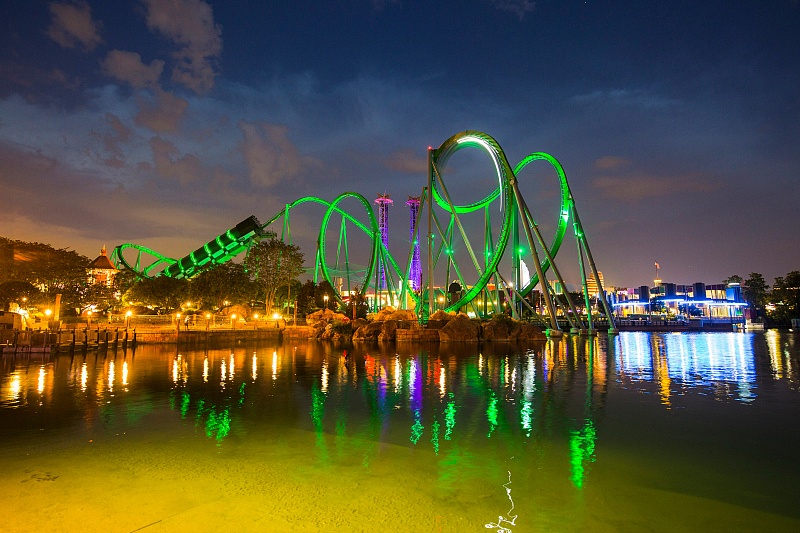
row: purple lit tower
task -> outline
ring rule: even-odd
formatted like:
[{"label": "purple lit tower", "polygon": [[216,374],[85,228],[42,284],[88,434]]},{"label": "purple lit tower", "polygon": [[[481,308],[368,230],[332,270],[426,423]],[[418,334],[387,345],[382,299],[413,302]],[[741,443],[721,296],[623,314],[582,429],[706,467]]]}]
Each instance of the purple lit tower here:
[{"label": "purple lit tower", "polygon": [[410,280],[411,288],[415,291],[419,291],[421,284],[421,272],[420,253],[419,240],[415,238],[415,233],[418,221],[418,215],[420,204],[420,197],[412,197],[410,195],[406,204],[410,209],[410,238],[413,243],[413,252],[410,271]]},{"label": "purple lit tower", "polygon": [[[379,229],[381,236],[381,240],[385,248],[388,249],[388,207],[393,204],[393,200],[391,200],[388,194],[379,195],[374,202],[379,205],[378,223],[379,221]],[[379,286],[376,290],[382,290],[386,288],[385,266],[383,261],[379,261]]]}]

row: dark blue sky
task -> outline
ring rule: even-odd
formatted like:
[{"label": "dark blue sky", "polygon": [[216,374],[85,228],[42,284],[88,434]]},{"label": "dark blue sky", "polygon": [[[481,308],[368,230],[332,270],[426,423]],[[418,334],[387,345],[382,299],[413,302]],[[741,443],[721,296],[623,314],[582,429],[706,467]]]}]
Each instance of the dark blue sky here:
[{"label": "dark blue sky", "polygon": [[[0,235],[71,248],[92,257],[103,244],[140,243],[173,257],[180,257],[251,214],[266,220],[295,198],[312,194],[329,199],[351,189],[371,198],[380,191],[401,201],[424,186],[426,149],[465,129],[485,130],[502,145],[513,164],[532,151],[546,151],[560,160],[567,173],[596,259],[609,285],[632,286],[651,282],[655,260],[665,281],[715,283],[732,274],[763,273],[768,281],[800,268],[800,149],[800,5],[797,0],[747,1],[558,1],[472,0],[428,2],[350,0],[289,2],[170,0],[63,2],[8,0],[0,6]],[[528,178],[524,191],[540,209],[544,231],[554,209],[552,176],[542,173],[543,185]],[[448,177],[464,200],[485,196],[492,182],[455,166]],[[322,212],[311,208],[294,218],[293,233],[309,254]],[[406,211],[402,201],[393,208],[393,254],[405,257]],[[467,155],[460,166],[467,170],[476,165]]]}]

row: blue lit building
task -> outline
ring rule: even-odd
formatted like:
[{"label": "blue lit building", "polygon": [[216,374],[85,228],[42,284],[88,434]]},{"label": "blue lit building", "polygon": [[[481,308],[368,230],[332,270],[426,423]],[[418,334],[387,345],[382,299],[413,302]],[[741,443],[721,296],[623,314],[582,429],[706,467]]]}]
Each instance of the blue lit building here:
[{"label": "blue lit building", "polygon": [[742,297],[741,288],[738,283],[724,284],[707,284],[698,282],[688,285],[680,285],[673,283],[663,283],[659,280],[655,280],[653,288],[646,285],[634,288],[612,290],[609,295],[615,314],[620,317],[640,317],[658,315],[666,317],[704,318],[742,318],[747,304]]}]

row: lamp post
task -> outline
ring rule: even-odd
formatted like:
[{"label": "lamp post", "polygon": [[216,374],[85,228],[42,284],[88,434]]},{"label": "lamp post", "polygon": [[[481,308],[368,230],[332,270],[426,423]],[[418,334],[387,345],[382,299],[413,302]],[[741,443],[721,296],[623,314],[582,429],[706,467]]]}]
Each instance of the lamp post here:
[{"label": "lamp post", "polygon": [[91,326],[91,318],[92,312],[93,311],[89,310],[87,312],[87,328],[90,328]]},{"label": "lamp post", "polygon": [[324,305],[325,309],[328,309],[328,305],[329,297],[327,294],[323,296],[324,301]]},{"label": "lamp post", "polygon": [[[273,313],[272,317],[275,321],[275,327],[278,328],[278,320],[279,320],[281,315],[279,313],[275,312],[276,313]],[[327,295],[326,298],[327,300]]]},{"label": "lamp post", "polygon": [[237,315],[235,314],[231,314],[231,324],[234,331],[235,331],[235,327],[236,323],[235,323]]},{"label": "lamp post", "polygon": [[254,327],[254,329],[258,330],[258,322],[259,314],[257,313],[256,312],[253,316],[255,322]]},{"label": "lamp post", "polygon": [[211,315],[208,313],[207,312],[205,316],[206,320],[206,331],[210,330],[209,329],[209,323]]},{"label": "lamp post", "polygon": [[128,328],[130,324],[130,318],[132,315],[132,311],[129,310],[126,312],[125,329],[129,329]]}]

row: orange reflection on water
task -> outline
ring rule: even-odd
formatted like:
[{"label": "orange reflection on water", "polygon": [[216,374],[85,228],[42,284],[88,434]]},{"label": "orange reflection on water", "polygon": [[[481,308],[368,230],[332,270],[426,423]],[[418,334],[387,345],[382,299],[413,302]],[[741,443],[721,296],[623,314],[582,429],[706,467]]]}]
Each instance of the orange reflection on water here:
[{"label": "orange reflection on water", "polygon": [[40,395],[44,392],[45,382],[45,370],[44,365],[40,366],[38,376],[37,391]]}]

